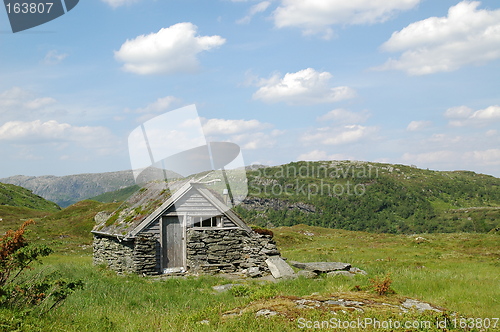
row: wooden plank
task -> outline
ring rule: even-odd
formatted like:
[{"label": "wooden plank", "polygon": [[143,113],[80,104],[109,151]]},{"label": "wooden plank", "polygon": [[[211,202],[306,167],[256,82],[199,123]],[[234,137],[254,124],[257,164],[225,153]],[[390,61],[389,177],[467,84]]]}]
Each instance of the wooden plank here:
[{"label": "wooden plank", "polygon": [[236,226],[233,222],[229,220],[225,220],[224,222],[223,220],[223,227],[236,227]]},{"label": "wooden plank", "polygon": [[184,250],[183,229],[182,224],[179,219],[179,217],[162,217],[162,268],[172,268],[183,267],[184,255]]},{"label": "wooden plank", "polygon": [[143,232],[151,234],[155,234],[154,235],[156,239],[160,239],[161,235],[161,232],[160,225],[159,221],[155,221],[155,222],[149,225]]}]

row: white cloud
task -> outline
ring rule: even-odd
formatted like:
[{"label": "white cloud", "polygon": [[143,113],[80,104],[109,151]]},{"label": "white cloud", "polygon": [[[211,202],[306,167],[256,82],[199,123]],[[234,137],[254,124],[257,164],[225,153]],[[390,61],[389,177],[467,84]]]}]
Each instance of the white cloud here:
[{"label": "white cloud", "polygon": [[330,87],[330,80],[332,76],[329,72],[318,72],[311,68],[309,68],[293,73],[287,73],[282,79],[278,74],[274,75],[269,79],[262,79],[259,83],[260,88],[254,93],[253,98],[261,100],[268,103],[283,102],[290,104],[307,104],[328,103],[337,102],[346,99],[353,98],[356,94],[354,89],[346,86],[334,87]]},{"label": "white cloud", "polygon": [[138,2],[142,0],[101,0],[105,3],[109,5],[114,8],[115,8],[126,5],[130,5]]},{"label": "white cloud", "polygon": [[304,143],[316,144],[333,145],[339,145],[357,142],[370,136],[375,133],[377,129],[373,127],[357,125],[346,125],[341,127],[330,127],[318,128],[304,134],[299,139]]},{"label": "white cloud", "polygon": [[127,109],[126,112],[131,112],[136,113],[141,115],[136,121],[141,123],[149,120],[154,117],[160,113],[165,112],[175,106],[179,104],[181,100],[173,96],[165,96],[167,97],[158,98],[155,102],[151,103],[146,106],[142,108],[138,108],[134,110]]},{"label": "white cloud", "polygon": [[492,130],[494,129],[490,130],[489,130],[485,133],[486,137],[494,137],[498,135],[498,131],[496,130]]},{"label": "white cloud", "polygon": [[270,1],[263,1],[251,7],[247,15],[241,19],[236,22],[236,23],[241,24],[246,24],[250,23],[251,19],[257,14],[263,12],[268,8],[271,3]]},{"label": "white cloud", "polygon": [[29,122],[19,121],[11,121],[0,126],[0,141],[9,142],[22,145],[26,144],[57,143],[61,144],[70,143],[75,143],[89,149],[100,149],[111,146],[116,140],[112,135],[107,128],[101,127],[79,126],[73,126],[67,123],[60,123],[54,120],[44,122],[39,120]]},{"label": "white cloud", "polygon": [[329,38],[334,34],[330,27],[332,25],[345,25],[368,24],[383,22],[387,20],[397,12],[412,9],[422,0],[353,0],[349,1],[341,0],[282,0],[280,5],[274,12],[274,20],[276,27],[280,28],[287,27],[298,27],[306,34],[324,33],[325,38]]},{"label": "white cloud", "polygon": [[360,112],[354,112],[343,109],[335,109],[318,118],[319,121],[334,121],[335,123],[354,124],[360,123],[365,121],[369,118],[370,114],[366,111]]},{"label": "white cloud", "polygon": [[475,119],[483,121],[483,120],[488,121],[496,120],[500,120],[500,106],[496,105],[494,106],[490,106],[485,109],[479,110],[473,113],[471,117],[471,119]]},{"label": "white cloud", "polygon": [[471,125],[482,126],[490,124],[496,121],[500,121],[500,106],[494,105],[483,109],[475,111],[469,107],[463,106],[456,107],[450,108],[444,113],[444,116],[449,119],[449,125],[456,127],[468,126]]},{"label": "white cloud", "polygon": [[199,66],[199,62],[197,56],[200,52],[207,51],[219,47],[225,43],[225,39],[217,35],[209,36],[197,36],[197,27],[189,22],[174,24],[168,28],[162,28],[156,33],[152,33],[148,35],[141,35],[131,40],[127,40],[115,54],[115,58],[119,61],[124,62],[123,70],[142,75],[153,74],[168,74],[180,72],[193,72],[197,70]]},{"label": "white cloud", "polygon": [[0,113],[4,113],[8,109],[12,109],[14,108],[16,112],[18,112],[23,109],[35,110],[40,109],[46,106],[56,103],[56,99],[48,97],[35,98],[32,93],[19,87],[14,87],[1,93],[0,94]]},{"label": "white cloud", "polygon": [[432,166],[442,168],[443,166],[449,169],[457,169],[458,164],[463,166],[458,168],[459,169],[466,169],[481,168],[485,166],[500,165],[500,149],[489,149],[485,150],[458,151],[450,150],[443,150],[420,153],[406,153],[402,156],[404,161],[424,166]]},{"label": "white cloud", "polygon": [[64,53],[60,53],[56,50],[50,50],[45,56],[42,62],[43,63],[49,65],[54,65],[59,63],[63,61],[68,55],[69,54]]},{"label": "white cloud", "polygon": [[[425,146],[426,145],[435,146],[439,145],[440,146],[444,146],[448,147],[451,145],[459,143],[464,141],[464,137],[460,136],[453,136],[448,134],[440,133],[436,133],[424,141]],[[426,144],[429,143],[431,144]]]},{"label": "white cloud", "polygon": [[80,123],[83,121],[97,121],[112,118],[116,113],[115,107],[102,105],[102,103],[95,104],[91,99],[88,105],[82,104],[78,101],[73,100],[69,104],[59,101],[52,97],[42,95],[38,92],[18,87],[13,87],[7,90],[0,91],[0,125],[6,122],[21,120],[26,121],[41,120],[46,121],[54,119],[71,123]]},{"label": "white cloud", "polygon": [[432,17],[411,24],[400,31],[394,32],[389,40],[381,46],[382,50],[392,52],[404,52],[399,59],[390,59],[383,65],[374,69],[383,70],[401,70],[406,72],[410,75],[422,75],[440,72],[447,72],[456,70],[463,66],[471,64],[483,64],[489,61],[500,58],[500,10],[478,10],[479,1],[463,1],[449,8],[448,17]]},{"label": "white cloud", "polygon": [[474,113],[473,109],[466,106],[457,106],[459,107],[454,107],[450,108],[445,111],[444,115],[446,118],[455,119],[465,119],[469,117]]},{"label": "white cloud", "polygon": [[406,129],[409,131],[419,131],[428,127],[432,125],[432,122],[430,121],[411,121],[408,125]]},{"label": "white cloud", "polygon": [[254,150],[262,148],[270,148],[276,146],[276,141],[273,135],[268,134],[263,132],[256,132],[252,133],[245,133],[233,135],[230,140],[240,145],[244,149],[250,150]]},{"label": "white cloud", "polygon": [[227,135],[239,133],[247,131],[256,130],[261,130],[266,129],[272,127],[272,125],[266,123],[262,123],[255,119],[251,120],[241,120],[219,119],[204,119],[203,129],[206,135]]},{"label": "white cloud", "polygon": [[231,119],[209,119],[201,118],[204,133],[207,137],[208,141],[216,141],[225,140],[236,143],[243,149],[253,150],[272,147],[276,144],[276,138],[281,135],[283,135],[285,131],[274,129],[269,132],[268,129],[273,128],[273,125],[269,123],[264,123],[254,119],[250,120],[245,120],[241,119],[237,120]]},{"label": "white cloud", "polygon": [[443,150],[439,151],[435,151],[422,153],[404,153],[403,158],[406,162],[410,162],[414,164],[420,165],[437,164],[447,163],[453,160],[457,160],[459,156],[458,152],[447,150]]},{"label": "white cloud", "polygon": [[48,97],[43,97],[41,98],[37,98],[33,100],[28,101],[24,103],[25,107],[29,109],[34,110],[50,105],[56,103],[56,101],[54,98]]},{"label": "white cloud", "polygon": [[354,160],[354,157],[348,155],[342,154],[327,154],[327,152],[320,150],[314,150],[309,152],[299,155],[297,159],[303,161],[309,161],[330,160]]},{"label": "white cloud", "polygon": [[489,150],[470,151],[465,153],[464,155],[464,159],[468,160],[472,160],[478,163],[480,163],[486,165],[500,165],[500,149],[487,149]]},{"label": "white cloud", "polygon": [[177,98],[172,96],[167,96],[165,97],[159,98],[154,102],[149,104],[145,107],[143,108],[139,108],[134,111],[137,113],[158,113],[166,111],[168,109],[181,100]]}]

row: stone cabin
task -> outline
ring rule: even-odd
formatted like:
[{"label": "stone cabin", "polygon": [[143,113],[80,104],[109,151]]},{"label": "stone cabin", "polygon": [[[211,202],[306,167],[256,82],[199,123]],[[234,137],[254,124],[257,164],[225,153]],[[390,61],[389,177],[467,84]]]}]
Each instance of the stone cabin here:
[{"label": "stone cabin", "polygon": [[269,268],[265,262],[267,258],[280,254],[271,235],[257,234],[235,213],[225,204],[223,198],[203,184],[194,182],[185,183],[171,195],[164,181],[149,183],[130,198],[116,211],[111,214],[98,213],[95,219],[97,224],[92,231],[94,237],[93,246],[93,264],[103,264],[120,273],[135,273],[147,275],[180,272],[188,272],[194,274],[239,272],[254,276],[269,274]]}]

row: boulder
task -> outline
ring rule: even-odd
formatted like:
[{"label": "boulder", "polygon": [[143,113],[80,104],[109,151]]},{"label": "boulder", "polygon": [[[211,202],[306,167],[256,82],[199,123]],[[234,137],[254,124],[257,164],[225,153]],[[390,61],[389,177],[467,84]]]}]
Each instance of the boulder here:
[{"label": "boulder", "polygon": [[259,268],[260,267],[250,267],[249,269],[248,267],[247,273],[246,271],[247,276],[253,278],[261,276],[261,272]]},{"label": "boulder", "polygon": [[312,271],[316,273],[327,273],[333,271],[339,271],[344,270],[348,271],[351,267],[351,264],[338,262],[312,262],[308,263],[292,262],[291,264],[295,267],[306,270]]},{"label": "boulder", "polygon": [[218,292],[224,292],[229,290],[235,286],[243,286],[243,284],[223,284],[225,285],[220,285],[212,286],[212,290],[213,289]]},{"label": "boulder", "polygon": [[349,272],[359,274],[357,273],[364,275],[368,275],[366,271],[360,269],[355,267],[351,267],[353,268],[350,268]]},{"label": "boulder", "polygon": [[273,256],[269,258],[265,260],[265,262],[274,278],[279,279],[277,278],[290,277],[296,276],[293,270],[281,257],[277,256]]},{"label": "boulder", "polygon": [[420,312],[426,311],[429,310],[429,311],[442,312],[442,310],[440,310],[434,307],[427,303],[412,299],[406,299],[402,304],[403,307],[409,309],[414,309]]},{"label": "boulder", "polygon": [[94,216],[94,219],[95,223],[99,225],[100,224],[105,222],[111,215],[111,213],[103,211],[99,212]]}]

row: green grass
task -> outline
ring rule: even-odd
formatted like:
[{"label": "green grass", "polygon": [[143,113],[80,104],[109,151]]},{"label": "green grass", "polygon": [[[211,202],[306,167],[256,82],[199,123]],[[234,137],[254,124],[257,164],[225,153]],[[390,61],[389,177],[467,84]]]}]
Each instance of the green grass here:
[{"label": "green grass", "polygon": [[32,191],[21,187],[10,184],[0,183],[0,206],[4,206],[21,207],[39,210],[48,211],[56,211],[61,209],[56,203],[46,200],[39,196],[32,193]]},{"label": "green grass", "polygon": [[[497,318],[500,310],[500,236],[495,234],[423,234],[425,241],[418,244],[413,236],[365,233],[299,225],[272,229],[283,256],[291,260],[308,261],[344,261],[367,271],[369,276],[358,275],[352,279],[340,277],[300,278],[262,286],[254,280],[243,281],[246,285],[234,291],[219,293],[212,290],[212,286],[231,282],[216,276],[173,278],[162,280],[131,275],[119,276],[103,267],[92,266],[88,250],[77,249],[71,254],[61,252],[45,259],[43,264],[30,273],[44,270],[46,274],[57,270],[65,277],[85,280],[85,288],[71,295],[61,307],[41,317],[35,314],[21,315],[5,310],[0,311],[0,323],[20,331],[268,331],[301,331],[296,320],[300,317],[313,320],[322,320],[338,317],[348,320],[358,318],[357,313],[333,315],[329,312],[305,309],[301,311],[287,305],[288,298],[316,295],[326,297],[337,294],[354,299],[370,299],[387,303],[396,303],[406,297],[422,300],[468,317]],[[357,286],[368,290],[371,277],[384,275],[390,272],[396,294],[383,297],[369,292],[351,292]],[[427,314],[410,313],[403,316],[373,309],[358,317],[372,317],[382,320],[407,318],[419,320],[436,319]],[[267,318],[254,318],[258,308],[271,308],[285,312],[286,316]],[[223,312],[243,311],[241,315],[224,319]],[[64,216],[71,217],[71,213],[67,210]],[[207,325],[199,322],[209,320]]]},{"label": "green grass", "polygon": [[[273,230],[282,254],[292,260],[303,261],[340,261],[350,263],[354,266],[368,271],[370,275],[381,275],[391,272],[394,280],[394,288],[398,293],[417,298],[476,317],[497,315],[500,311],[500,261],[500,236],[496,234],[477,234],[465,233],[443,234],[427,234],[410,236],[333,230],[302,225],[291,227],[285,227]],[[423,237],[427,240],[419,244],[414,239],[419,236]],[[309,237],[303,233],[315,234]]]},{"label": "green grass", "polygon": [[36,224],[28,226],[27,238],[32,242],[46,244],[58,252],[68,254],[85,248],[87,254],[91,253],[92,234],[90,232],[95,225],[94,216],[98,211],[106,211],[110,212],[114,210],[118,207],[119,203],[110,203],[106,204],[95,201],[85,200],[72,205],[64,209],[55,212],[41,211],[25,208],[6,206],[0,206],[0,215],[3,219],[0,223],[0,235],[9,229],[16,229],[26,220],[33,219]]},{"label": "green grass", "polygon": [[[119,202],[124,201],[137,191],[140,187],[138,185],[134,185],[119,190],[105,193],[102,194],[91,198],[93,200],[98,201],[104,203],[108,203]],[[145,189],[144,187],[140,190]]]}]

